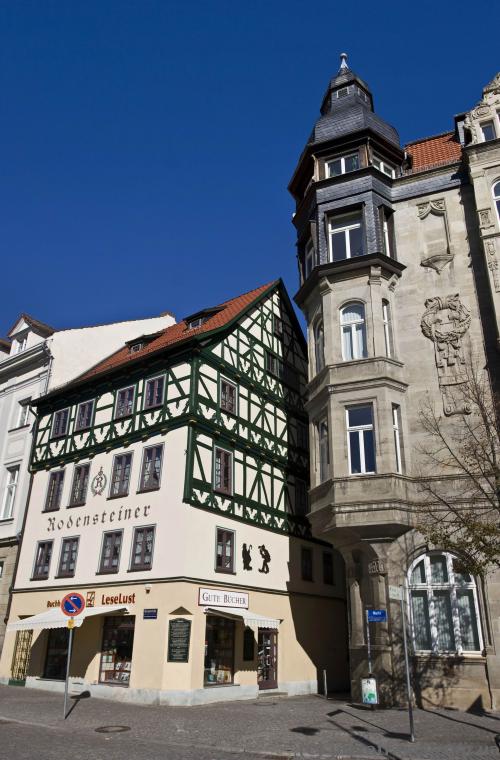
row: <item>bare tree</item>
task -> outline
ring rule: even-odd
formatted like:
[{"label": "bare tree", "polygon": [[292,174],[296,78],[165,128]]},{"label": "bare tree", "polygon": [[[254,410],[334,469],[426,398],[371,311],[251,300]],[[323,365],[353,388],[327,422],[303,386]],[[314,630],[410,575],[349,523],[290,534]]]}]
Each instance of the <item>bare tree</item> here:
[{"label": "bare tree", "polygon": [[419,448],[422,459],[422,472],[418,480],[423,496],[417,514],[417,527],[431,543],[445,550],[455,552],[461,557],[464,568],[473,574],[483,575],[495,567],[500,567],[500,442],[498,424],[500,410],[498,400],[492,393],[486,372],[468,369],[466,382],[454,390],[463,396],[461,408],[469,412],[443,416],[429,399],[420,410],[420,419],[427,434]]}]

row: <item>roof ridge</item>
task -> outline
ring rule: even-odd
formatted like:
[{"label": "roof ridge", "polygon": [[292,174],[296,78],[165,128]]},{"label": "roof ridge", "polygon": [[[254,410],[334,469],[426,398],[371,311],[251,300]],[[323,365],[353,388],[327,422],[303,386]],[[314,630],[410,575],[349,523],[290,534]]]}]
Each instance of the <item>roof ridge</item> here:
[{"label": "roof ridge", "polygon": [[411,145],[417,144],[435,139],[449,135],[453,135],[455,134],[454,130],[449,130],[447,131],[426,137],[417,139],[409,142],[404,145],[405,148]]}]

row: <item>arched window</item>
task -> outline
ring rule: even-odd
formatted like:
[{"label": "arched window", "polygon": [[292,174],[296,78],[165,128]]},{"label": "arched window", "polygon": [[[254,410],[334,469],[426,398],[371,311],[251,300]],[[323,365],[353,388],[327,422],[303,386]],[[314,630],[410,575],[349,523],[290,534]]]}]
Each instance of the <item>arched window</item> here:
[{"label": "arched window", "polygon": [[366,342],[365,309],[363,304],[359,303],[350,303],[343,307],[340,312],[341,318],[342,346],[342,356],[344,361],[366,358],[367,355]]},{"label": "arched window", "polygon": [[315,367],[316,373],[320,372],[323,368],[325,364],[324,351],[324,333],[323,320],[321,319],[316,322],[314,329],[314,341],[315,363]]},{"label": "arched window", "polygon": [[498,222],[500,225],[500,180],[493,185],[492,191],[495,204],[496,208]]},{"label": "arched window", "polygon": [[392,319],[390,305],[388,300],[384,299],[382,301],[382,311],[385,346],[385,353],[387,357],[393,357],[394,355],[393,335],[392,328]]},{"label": "arched window", "polygon": [[472,576],[462,568],[459,559],[448,553],[431,552],[418,558],[412,565],[409,572],[411,615],[415,650],[420,651],[445,652],[480,652],[482,648],[476,585]]}]

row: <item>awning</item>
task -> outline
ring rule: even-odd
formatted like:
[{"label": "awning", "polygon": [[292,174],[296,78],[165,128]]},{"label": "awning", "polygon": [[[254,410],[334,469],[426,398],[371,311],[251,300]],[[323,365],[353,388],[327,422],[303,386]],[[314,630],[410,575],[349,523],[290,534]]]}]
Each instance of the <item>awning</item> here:
[{"label": "awning", "polygon": [[[25,618],[16,622],[8,624],[7,631],[51,629],[67,627],[70,617],[63,614],[59,608],[53,608],[33,616]],[[81,626],[86,618],[93,616],[112,613],[116,614],[118,613],[129,612],[128,606],[120,605],[105,605],[107,606],[86,607],[81,614],[73,618],[75,628]]]},{"label": "awning", "polygon": [[243,621],[245,626],[257,632],[259,628],[267,628],[277,630],[282,620],[260,615],[244,609],[223,607],[204,607],[205,614],[210,614],[231,619],[238,619]]}]

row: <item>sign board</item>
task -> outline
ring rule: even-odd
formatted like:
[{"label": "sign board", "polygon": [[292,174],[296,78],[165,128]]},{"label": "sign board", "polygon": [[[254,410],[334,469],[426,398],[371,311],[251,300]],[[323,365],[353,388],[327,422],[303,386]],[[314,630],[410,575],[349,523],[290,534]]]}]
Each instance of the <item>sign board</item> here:
[{"label": "sign board", "polygon": [[389,599],[395,601],[400,601],[402,598],[402,587],[398,586],[389,585],[388,589],[389,595]]},{"label": "sign board", "polygon": [[173,662],[186,663],[189,659],[190,633],[191,629],[191,621],[184,618],[176,618],[169,621],[168,646],[168,661]]},{"label": "sign board", "polygon": [[199,598],[198,602],[199,606],[220,607],[226,607],[248,609],[249,603],[249,594],[244,592],[223,590],[206,588],[199,588]]},{"label": "sign board", "polygon": [[378,705],[378,698],[377,685],[376,678],[372,677],[362,678],[361,681],[362,703],[370,705]]},{"label": "sign board", "polygon": [[158,616],[158,609],[156,608],[147,608],[143,610],[143,619],[145,620],[150,619],[154,619],[156,620]]},{"label": "sign board", "polygon": [[62,599],[60,607],[62,612],[69,617],[74,617],[80,614],[85,608],[85,599],[80,593],[69,593]]},{"label": "sign board", "polygon": [[387,622],[387,611],[384,609],[367,609],[367,618],[368,622]]}]

